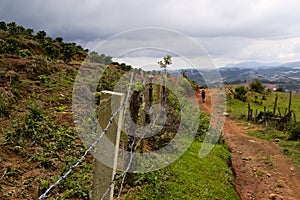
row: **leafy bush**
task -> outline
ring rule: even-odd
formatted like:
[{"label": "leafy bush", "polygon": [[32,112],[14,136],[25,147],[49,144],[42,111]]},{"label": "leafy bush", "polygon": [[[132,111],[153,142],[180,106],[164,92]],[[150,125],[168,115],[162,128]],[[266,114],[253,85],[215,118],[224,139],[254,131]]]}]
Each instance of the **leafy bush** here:
[{"label": "leafy bush", "polygon": [[19,52],[19,45],[20,47],[19,41],[15,38],[11,37],[7,39],[6,42],[7,44],[6,48],[5,53],[12,54],[18,54]]},{"label": "leafy bush", "polygon": [[59,51],[54,45],[48,44],[46,46],[45,44],[45,48],[44,46],[47,55],[52,59],[57,59],[59,55]]},{"label": "leafy bush", "polygon": [[244,102],[246,102],[247,98],[246,93],[247,95],[247,90],[244,86],[240,86],[236,88],[235,87],[235,91],[234,98],[240,100]]},{"label": "leafy bush", "polygon": [[279,92],[285,92],[284,88],[279,87],[276,91]]},{"label": "leafy bush", "polygon": [[255,79],[249,84],[250,90],[251,91],[259,93],[263,93],[265,91],[265,87],[264,87],[259,79]]},{"label": "leafy bush", "polygon": [[3,39],[0,39],[0,54],[4,54],[5,53],[5,49],[6,43]]},{"label": "leafy bush", "polygon": [[23,57],[32,56],[32,52],[31,54],[30,50],[26,49],[22,50],[20,50],[19,53],[20,56]]},{"label": "leafy bush", "polygon": [[89,56],[89,60],[92,62],[103,64],[107,65],[112,63],[112,58],[111,56],[107,56],[104,54],[99,55],[97,52],[93,51],[91,52],[90,52]]},{"label": "leafy bush", "polygon": [[290,132],[290,136],[289,139],[292,140],[300,140],[300,122],[298,122],[292,126],[289,132]]},{"label": "leafy bush", "polygon": [[0,30],[6,31],[7,29],[6,23],[3,21],[1,21],[0,24]]}]

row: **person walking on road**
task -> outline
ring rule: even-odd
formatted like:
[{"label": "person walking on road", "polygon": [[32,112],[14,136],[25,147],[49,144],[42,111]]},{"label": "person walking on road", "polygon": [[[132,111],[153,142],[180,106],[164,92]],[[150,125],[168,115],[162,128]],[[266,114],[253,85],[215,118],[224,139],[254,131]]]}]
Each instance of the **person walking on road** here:
[{"label": "person walking on road", "polygon": [[204,89],[203,88],[201,92],[202,102],[205,103],[205,99],[206,93]]}]

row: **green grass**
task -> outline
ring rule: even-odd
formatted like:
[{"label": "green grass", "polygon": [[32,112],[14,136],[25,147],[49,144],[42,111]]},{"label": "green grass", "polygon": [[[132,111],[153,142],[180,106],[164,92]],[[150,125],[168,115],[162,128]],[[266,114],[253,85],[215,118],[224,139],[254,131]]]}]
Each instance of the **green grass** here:
[{"label": "green grass", "polygon": [[[285,111],[288,106],[289,100],[289,93],[277,92],[273,92],[265,94],[261,94],[252,92],[247,92],[247,101],[243,102],[239,100],[231,98],[231,99],[227,101],[228,111],[231,118],[245,120],[247,119],[248,102],[250,103],[254,113],[257,108],[258,113],[264,110],[264,106],[266,106],[266,109],[273,112],[274,103],[276,94],[278,94],[278,100],[277,105],[280,109],[283,116]],[[281,147],[283,153],[293,160],[294,163],[300,168],[300,141],[290,141],[291,135],[289,131],[289,127],[284,131],[280,131],[273,127],[266,127],[265,129],[261,130],[252,131],[247,134],[255,136],[257,137],[275,142],[275,138],[281,140],[278,143]],[[296,113],[296,119],[299,120],[300,118],[300,94],[293,94],[292,99],[291,110],[294,110]],[[264,95],[267,100],[261,100]],[[278,108],[275,113],[278,114]]]},{"label": "green grass", "polygon": [[[277,92],[272,92],[268,94],[261,94],[252,92],[248,92],[247,95],[247,101],[243,102],[232,97],[231,96],[231,100],[228,100],[227,107],[228,105],[228,111],[231,117],[238,119],[247,117],[248,103],[252,104],[251,105],[252,110],[253,108],[253,115],[255,112],[257,108],[258,112],[258,113],[264,110],[264,106],[266,106],[266,109],[272,112],[273,112],[273,110],[275,99],[276,94],[278,94],[278,98],[277,107],[279,107],[282,115],[284,115],[285,111],[285,110],[288,106],[289,98],[289,93]],[[291,110],[294,110],[296,113],[296,119],[300,119],[300,95],[298,94],[294,94],[293,93],[292,98]],[[267,100],[262,100],[263,95],[265,96]],[[276,109],[276,114],[278,114],[278,109]],[[255,96],[257,96],[256,100]]]},{"label": "green grass", "polygon": [[233,177],[232,172],[228,165],[230,161],[230,154],[225,146],[221,144],[217,144],[211,153],[206,157],[202,159],[197,156],[202,143],[194,141],[188,151],[178,160],[174,163],[163,169],[153,172],[140,175],[138,180],[136,181],[137,185],[134,189],[130,190],[124,195],[125,199],[157,199],[161,200],[178,199],[226,199],[231,200],[236,199],[240,199],[233,186]]},{"label": "green grass", "polygon": [[247,115],[247,105],[246,103],[236,99],[231,99],[231,100],[227,102],[227,110],[229,114],[229,117],[236,119],[246,119]]}]

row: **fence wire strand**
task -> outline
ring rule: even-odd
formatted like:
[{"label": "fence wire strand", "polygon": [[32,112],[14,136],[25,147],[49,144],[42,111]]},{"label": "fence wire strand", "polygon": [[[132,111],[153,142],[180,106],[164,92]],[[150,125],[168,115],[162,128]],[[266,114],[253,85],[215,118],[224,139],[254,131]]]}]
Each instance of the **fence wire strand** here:
[{"label": "fence wire strand", "polygon": [[[113,121],[116,115],[124,108],[125,108],[128,103],[129,103],[131,86],[133,81],[134,73],[132,73],[126,99],[120,107],[113,113],[111,117],[108,121],[107,126],[105,127],[100,135],[95,142],[90,145],[88,149],[87,149],[79,160],[77,160],[77,162],[71,166],[70,166],[69,170],[65,173],[41,195],[39,196],[38,200],[43,200],[46,198],[47,198],[48,193],[61,182],[67,178],[74,170],[74,169],[78,167],[79,164],[81,164],[89,152],[90,152],[95,149],[96,146],[100,141],[104,135],[105,135]],[[110,184],[109,188],[110,188],[112,184]],[[120,178],[119,176],[118,180]]]},{"label": "fence wire strand", "polygon": [[[122,175],[122,180],[119,191],[117,198],[117,200],[120,200],[126,177],[126,176],[130,169],[133,162],[134,156],[135,153],[138,146],[141,142],[145,136],[146,135],[146,131],[144,130],[142,135],[136,143],[137,137],[134,137],[134,139],[131,145],[130,150],[130,159],[128,164],[125,170]],[[157,115],[156,118],[156,119],[151,122],[149,127],[151,128],[155,123],[158,117]],[[141,95],[145,95],[146,89],[145,87]],[[143,85],[145,85],[145,80],[143,76]],[[151,107],[151,105],[148,106]]]}]

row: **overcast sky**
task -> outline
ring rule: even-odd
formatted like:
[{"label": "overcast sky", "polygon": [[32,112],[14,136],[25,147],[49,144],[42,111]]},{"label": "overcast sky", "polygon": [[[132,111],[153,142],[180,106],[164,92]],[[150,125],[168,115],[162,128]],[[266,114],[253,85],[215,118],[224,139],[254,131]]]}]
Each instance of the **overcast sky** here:
[{"label": "overcast sky", "polygon": [[[171,31],[169,37],[166,30],[161,36],[161,32],[150,34],[145,37],[134,31],[131,32],[133,37],[127,41],[121,40],[111,46],[108,52],[104,48],[97,49],[102,53],[111,53],[118,57],[117,47],[123,49],[130,44],[145,46],[144,42],[155,44],[167,50],[171,44],[183,49],[183,56],[197,59],[197,51],[185,43],[185,35],[202,45],[217,66],[246,61],[279,62],[300,61],[300,0],[253,0],[249,1],[235,0],[126,0],[0,0],[0,20],[8,22],[13,21],[28,28],[32,28],[36,31],[43,29],[52,37],[61,36],[67,41],[74,41],[90,49],[94,48],[100,42],[120,32],[137,28],[150,27],[159,27],[179,31],[178,36]],[[143,57],[145,65],[154,61],[150,58],[160,56],[153,51],[141,51],[130,56],[132,60]],[[180,34],[183,38],[177,38]]]}]

